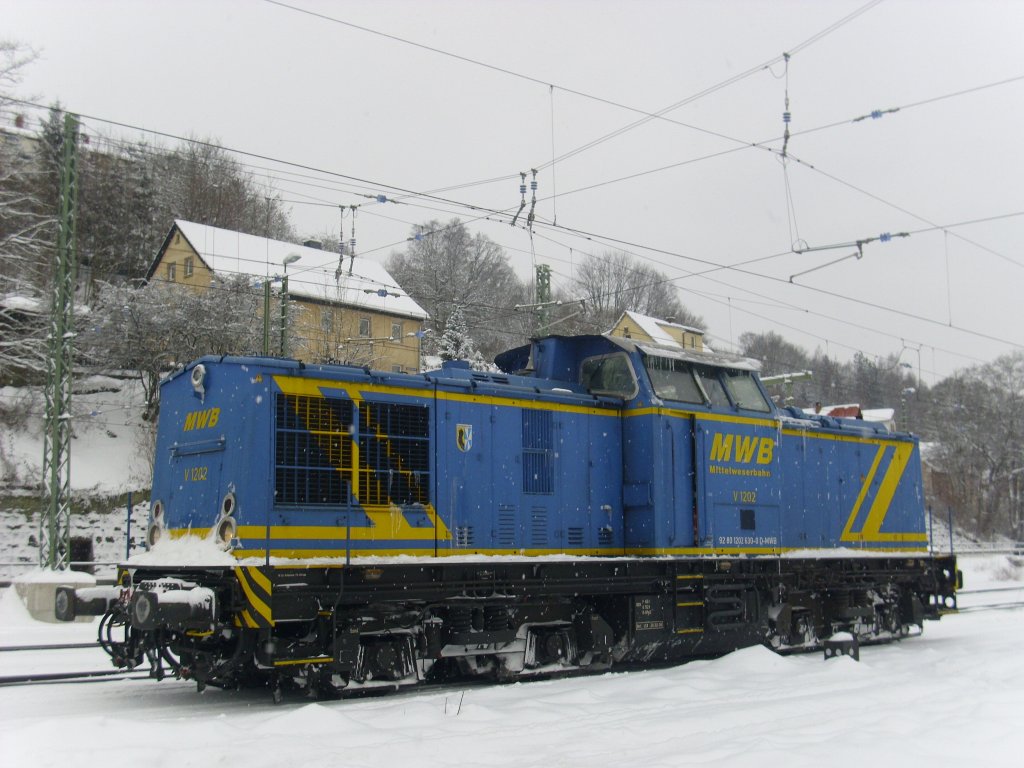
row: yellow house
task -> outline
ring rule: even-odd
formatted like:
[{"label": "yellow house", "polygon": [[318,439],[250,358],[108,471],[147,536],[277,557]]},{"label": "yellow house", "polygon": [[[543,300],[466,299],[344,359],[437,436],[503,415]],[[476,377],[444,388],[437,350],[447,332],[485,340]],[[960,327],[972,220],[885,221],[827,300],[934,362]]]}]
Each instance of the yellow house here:
[{"label": "yellow house", "polygon": [[[339,265],[339,255],[314,247],[298,245],[176,219],[147,273],[147,281],[160,280],[196,290],[206,290],[220,277],[243,274],[263,283],[270,282],[275,296],[279,294],[286,275],[288,288],[288,356],[307,362],[342,362],[397,372],[418,372],[423,324],[428,315],[413,299],[403,292],[383,266],[367,259],[347,256]],[[271,354],[279,352],[279,338],[271,343]],[[280,312],[277,298],[270,311]]]},{"label": "yellow house", "polygon": [[651,317],[627,310],[620,317],[612,329],[605,334],[609,336],[629,339],[635,342],[655,343],[661,345],[703,351],[703,330]]}]

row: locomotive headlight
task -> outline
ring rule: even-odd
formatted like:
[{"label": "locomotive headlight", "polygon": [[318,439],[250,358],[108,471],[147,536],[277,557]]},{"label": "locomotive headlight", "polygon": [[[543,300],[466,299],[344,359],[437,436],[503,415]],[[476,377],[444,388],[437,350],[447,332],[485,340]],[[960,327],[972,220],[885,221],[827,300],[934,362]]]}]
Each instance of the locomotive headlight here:
[{"label": "locomotive headlight", "polygon": [[237,533],[237,525],[233,517],[227,516],[223,516],[219,521],[216,527],[216,539],[219,546],[224,549],[229,549]]},{"label": "locomotive headlight", "polygon": [[163,523],[164,509],[163,503],[159,500],[155,500],[152,504],[151,509],[151,514],[153,522],[161,524]]},{"label": "locomotive headlight", "polygon": [[197,364],[192,370],[190,378],[193,388],[198,395],[202,398],[205,393],[205,380],[207,371],[203,364]]},{"label": "locomotive headlight", "polygon": [[152,548],[162,538],[163,532],[163,526],[157,522],[152,522],[147,531],[146,539],[147,547]]},{"label": "locomotive headlight", "polygon": [[237,535],[237,522],[233,516],[237,509],[237,500],[233,492],[228,492],[222,499],[220,515],[214,528],[217,544],[224,550],[230,549],[232,542]]}]

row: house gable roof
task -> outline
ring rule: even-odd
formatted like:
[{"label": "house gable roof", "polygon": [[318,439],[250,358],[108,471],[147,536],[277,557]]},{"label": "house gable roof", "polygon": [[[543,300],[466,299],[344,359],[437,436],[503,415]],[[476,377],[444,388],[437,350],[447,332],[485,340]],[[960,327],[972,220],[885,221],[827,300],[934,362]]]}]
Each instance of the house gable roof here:
[{"label": "house gable roof", "polygon": [[625,310],[612,328],[618,327],[624,318],[628,318],[655,343],[665,346],[681,348],[682,345],[664,329],[669,328],[675,328],[689,333],[703,335],[703,330],[644,315],[630,310]]},{"label": "house gable roof", "polygon": [[376,312],[422,320],[429,316],[418,304],[399,287],[394,279],[381,264],[364,258],[346,256],[340,271],[338,253],[180,220],[175,221],[147,274],[147,279],[151,278],[176,232],[180,232],[208,269],[220,276],[247,275],[260,280],[280,278],[284,273],[283,261],[288,255],[297,254],[301,258],[288,266],[289,295],[325,303],[356,307]]}]

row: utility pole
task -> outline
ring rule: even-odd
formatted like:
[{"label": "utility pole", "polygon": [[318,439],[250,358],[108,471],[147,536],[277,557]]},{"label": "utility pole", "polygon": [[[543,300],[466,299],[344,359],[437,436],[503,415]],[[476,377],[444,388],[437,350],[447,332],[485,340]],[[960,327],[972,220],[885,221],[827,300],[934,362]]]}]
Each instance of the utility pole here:
[{"label": "utility pole", "polygon": [[76,261],[77,157],[78,121],[75,115],[65,114],[62,146],[62,163],[59,200],[58,240],[55,258],[50,330],[48,340],[47,378],[45,392],[45,415],[42,504],[39,534],[39,566],[57,570],[67,570],[70,564],[70,459],[73,329],[73,313]]},{"label": "utility pole", "polygon": [[549,323],[548,307],[551,302],[551,286],[550,267],[544,264],[537,265],[535,274],[536,286],[537,322],[536,335],[541,336],[547,330]]},{"label": "utility pole", "polygon": [[285,265],[285,273],[282,279],[282,287],[280,297],[280,339],[279,352],[281,357],[286,357],[288,354],[287,336],[288,314],[288,279]]},{"label": "utility pole", "polygon": [[282,286],[280,303],[281,309],[280,355],[283,357],[288,357],[288,307],[289,297],[287,269],[289,265],[299,260],[302,256],[297,253],[293,253],[286,256],[283,260],[283,271]]},{"label": "utility pole", "polygon": [[267,278],[263,283],[263,333],[262,354],[269,357],[270,325],[271,293],[271,281]]}]

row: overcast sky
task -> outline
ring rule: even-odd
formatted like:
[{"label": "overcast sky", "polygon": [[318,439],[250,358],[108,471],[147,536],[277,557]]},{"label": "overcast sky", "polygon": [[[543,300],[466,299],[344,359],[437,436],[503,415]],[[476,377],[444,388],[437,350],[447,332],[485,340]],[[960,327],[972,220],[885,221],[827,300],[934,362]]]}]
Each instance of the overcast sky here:
[{"label": "overcast sky", "polygon": [[[244,155],[239,158],[286,199],[300,234],[339,229],[338,205],[364,204],[356,219],[357,251],[380,260],[402,246],[412,224],[457,216],[504,246],[524,280],[534,261],[551,265],[555,287],[567,285],[583,255],[620,248],[649,261],[670,278],[724,349],[744,331],[776,330],[794,342],[847,360],[858,349],[873,358],[897,353],[930,383],[958,369],[1024,347],[1020,307],[1024,285],[1024,214],[1024,187],[1024,3],[1016,1],[859,0],[742,2],[440,2],[288,2],[319,17],[260,0],[205,2],[0,0],[4,36],[33,45],[41,56],[27,71],[20,95],[82,113],[87,133],[126,137],[140,134],[101,122],[101,118],[178,136],[213,137],[227,147],[308,167],[304,170]],[[516,212],[520,171],[538,168],[539,199],[533,245],[526,231],[466,206]],[[789,279],[857,251],[852,243],[886,233],[913,235],[864,245],[863,255]],[[683,105],[553,164],[555,159],[684,100]],[[792,120],[785,165],[781,157],[786,88]],[[372,204],[366,194],[396,196],[402,203]],[[407,195],[451,188],[431,198]],[[841,246],[794,255],[789,250]],[[852,119],[899,107],[876,118]]]}]

